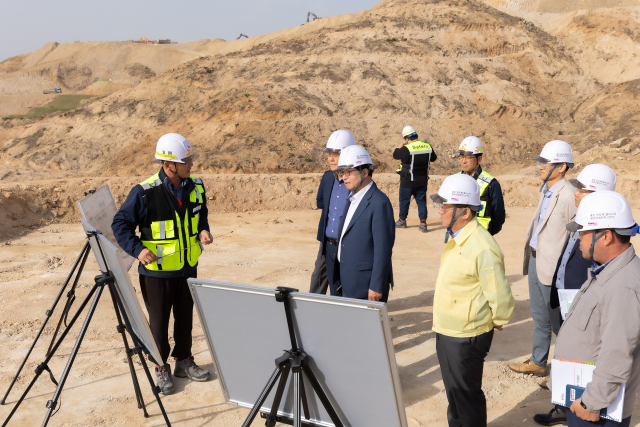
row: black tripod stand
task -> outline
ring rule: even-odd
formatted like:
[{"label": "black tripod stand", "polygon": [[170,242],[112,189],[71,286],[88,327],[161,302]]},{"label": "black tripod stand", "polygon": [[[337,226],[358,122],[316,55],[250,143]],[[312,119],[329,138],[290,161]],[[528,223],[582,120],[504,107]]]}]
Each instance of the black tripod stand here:
[{"label": "black tripod stand", "polygon": [[[145,418],[148,416],[132,360],[132,353],[137,354],[142,364],[167,426],[171,426],[159,396],[160,389],[156,386],[146,363],[143,353],[148,351],[133,332],[124,307],[115,287],[115,279],[111,271],[107,272],[95,277],[95,284],[69,323],[65,328],[56,342],[50,347],[45,359],[35,370],[35,375],[2,425],[2,427],[6,426],[41,374],[46,370],[49,374],[51,379],[57,386],[52,399],[47,402],[47,412],[41,427],[46,426],[56,407],[61,393],[96,308],[105,287],[109,288],[118,323],[117,330],[122,336],[129,364],[130,371],[139,408],[143,409]],[[92,302],[59,382],[56,382],[48,364],[92,297]],[[130,349],[124,331],[128,331],[134,345],[133,351]],[[87,242],[85,250],[82,267],[90,249]],[[87,238],[95,238],[97,233],[92,233]],[[77,276],[74,287],[78,280]]]},{"label": "black tripod stand", "polygon": [[[276,382],[280,378],[270,413],[261,413],[261,417],[266,419],[265,427],[274,427],[277,422],[288,424],[295,427],[310,426],[314,425],[302,421],[302,410],[306,420],[310,419],[308,403],[306,397],[302,373],[304,373],[335,426],[336,427],[344,427],[341,421],[319,382],[308,364],[308,355],[298,348],[290,309],[289,294],[299,290],[280,286],[276,290],[276,301],[284,303],[285,311],[292,348],[275,360],[276,368],[242,426],[249,427],[257,415]],[[293,388],[294,392],[293,413],[293,421],[285,417],[278,416],[277,412],[281,402],[288,377],[293,370]]]}]

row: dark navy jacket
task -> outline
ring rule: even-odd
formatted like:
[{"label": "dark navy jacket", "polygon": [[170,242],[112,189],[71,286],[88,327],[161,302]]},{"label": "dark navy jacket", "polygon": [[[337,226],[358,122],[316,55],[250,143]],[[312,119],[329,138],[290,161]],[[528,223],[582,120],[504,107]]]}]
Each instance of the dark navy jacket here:
[{"label": "dark navy jacket", "polygon": [[324,237],[325,235],[326,225],[331,197],[332,190],[335,179],[334,172],[329,170],[323,174],[317,195],[317,208],[322,210],[322,212],[319,223],[317,236],[317,240],[324,244],[325,241]]},{"label": "dark navy jacket", "polygon": [[[360,299],[368,299],[368,293],[369,289],[383,294],[381,301],[386,302],[388,298],[389,286],[393,287],[392,259],[392,251],[395,240],[395,225],[393,209],[388,197],[374,183],[369,191],[365,194],[353,216],[341,241],[340,278],[342,285],[342,293],[344,297]],[[341,234],[347,214],[347,204],[340,229]]]},{"label": "dark navy jacket", "polygon": [[[571,252],[570,257],[565,268],[565,274],[564,285],[565,289],[580,289],[583,284],[587,281],[588,275],[588,270],[591,266],[591,261],[584,259],[579,248],[580,242],[578,238]],[[558,261],[554,274],[551,287],[550,304],[551,308],[559,307],[559,301],[558,290],[556,286],[557,276],[562,260],[563,255],[569,242],[569,238],[568,236]]]},{"label": "dark navy jacket", "polygon": [[[144,247],[136,230],[147,212],[147,204],[142,187],[138,184],[133,187],[128,196],[113,219],[112,229],[117,242],[124,251],[136,259]],[[170,278],[175,277],[185,277],[191,274],[198,266],[190,267],[186,261],[185,266],[181,271],[149,271],[139,262],[138,274],[154,277]],[[209,230],[208,219],[208,210],[205,201],[200,211],[198,231]],[[186,202],[195,186],[192,180],[188,179],[187,183],[183,189],[181,201]],[[171,194],[171,199],[175,208],[184,219],[186,203],[179,204],[176,198]],[[159,173],[159,178],[165,184],[165,188],[169,187],[170,182],[162,168]]]}]

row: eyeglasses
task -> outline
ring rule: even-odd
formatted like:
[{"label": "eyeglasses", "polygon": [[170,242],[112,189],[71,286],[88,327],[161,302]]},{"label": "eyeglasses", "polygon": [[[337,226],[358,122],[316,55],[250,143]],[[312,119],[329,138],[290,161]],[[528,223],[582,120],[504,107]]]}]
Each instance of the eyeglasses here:
[{"label": "eyeglasses", "polygon": [[341,170],[336,172],[336,173],[339,178],[344,178],[342,177],[349,176],[352,172],[356,172],[359,170],[355,169],[352,169],[348,170]]},{"label": "eyeglasses", "polygon": [[548,168],[554,165],[552,164],[547,162],[537,161],[536,163],[537,167]]}]

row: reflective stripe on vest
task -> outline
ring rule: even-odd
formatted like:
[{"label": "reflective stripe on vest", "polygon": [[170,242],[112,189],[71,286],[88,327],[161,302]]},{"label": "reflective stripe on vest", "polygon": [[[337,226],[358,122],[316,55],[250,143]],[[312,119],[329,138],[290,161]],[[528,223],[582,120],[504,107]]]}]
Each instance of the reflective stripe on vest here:
[{"label": "reflective stripe on vest", "polygon": [[[155,262],[146,265],[145,268],[152,271],[178,271],[185,267],[185,258],[189,266],[195,266],[202,251],[202,247],[198,241],[199,212],[205,200],[204,195],[204,187],[200,178],[191,177],[195,185],[189,196],[189,202],[186,207],[184,219],[182,219],[171,202],[170,209],[173,213],[174,218],[151,221],[148,228],[151,235],[142,240],[143,245],[155,254],[159,259]],[[157,174],[139,184],[146,190],[163,185]],[[155,203],[147,203],[147,215],[153,212],[157,215]],[[156,193],[155,197],[159,197]]]},{"label": "reflective stripe on vest", "polygon": [[[415,141],[405,146],[408,149],[411,156],[411,163],[407,165],[401,163],[400,167],[396,172],[401,172],[405,166],[408,168],[408,172],[410,175],[410,180],[414,182],[414,176],[413,172],[415,159],[415,156],[420,155],[430,155],[433,151],[429,143],[421,141]],[[426,176],[428,176],[429,171],[430,167],[430,156],[427,164],[427,172]]]}]

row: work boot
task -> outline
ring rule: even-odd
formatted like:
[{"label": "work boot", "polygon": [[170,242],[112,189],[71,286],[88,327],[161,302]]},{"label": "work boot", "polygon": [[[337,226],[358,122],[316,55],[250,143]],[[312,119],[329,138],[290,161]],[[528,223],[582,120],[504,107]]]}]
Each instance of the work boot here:
[{"label": "work boot", "polygon": [[174,376],[181,378],[189,378],[194,381],[198,382],[202,382],[207,381],[210,375],[209,371],[201,368],[195,364],[193,356],[190,356],[186,359],[177,361],[174,372]]},{"label": "work boot", "polygon": [[425,223],[421,223],[419,227],[419,231],[420,231],[424,233],[428,232],[427,231],[427,224]]},{"label": "work boot", "polygon": [[548,414],[536,414],[533,418],[536,423],[546,426],[551,426],[559,424],[567,424],[567,418],[565,413],[558,409],[554,407]]},{"label": "work boot", "polygon": [[407,228],[406,220],[399,219],[395,224],[396,228]]},{"label": "work boot", "polygon": [[519,373],[536,375],[537,376],[547,376],[546,367],[541,367],[537,366],[534,362],[529,359],[527,359],[524,363],[520,363],[510,364],[509,367],[512,371]]},{"label": "work boot", "polygon": [[174,385],[172,379],[170,364],[166,364],[160,367],[156,366],[155,371],[156,376],[157,380],[157,386],[159,387],[162,394],[167,395],[173,393],[174,389]]}]

